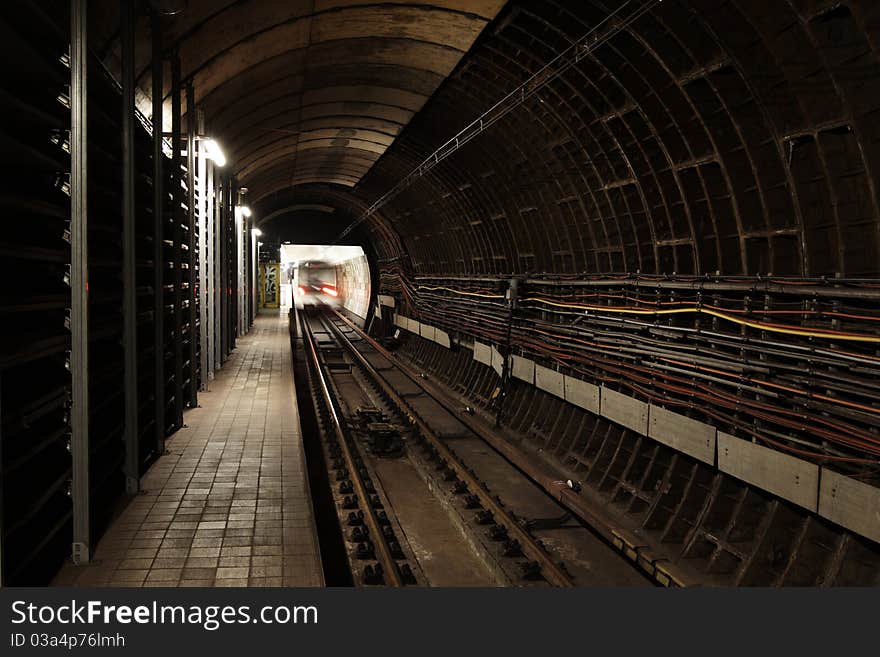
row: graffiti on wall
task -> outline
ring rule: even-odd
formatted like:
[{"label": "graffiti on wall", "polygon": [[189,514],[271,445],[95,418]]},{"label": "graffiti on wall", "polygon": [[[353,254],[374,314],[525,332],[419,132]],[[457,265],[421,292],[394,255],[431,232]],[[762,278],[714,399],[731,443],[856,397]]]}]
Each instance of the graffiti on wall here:
[{"label": "graffiti on wall", "polygon": [[262,263],[260,266],[261,288],[261,307],[266,308],[279,308],[280,304],[280,263]]}]

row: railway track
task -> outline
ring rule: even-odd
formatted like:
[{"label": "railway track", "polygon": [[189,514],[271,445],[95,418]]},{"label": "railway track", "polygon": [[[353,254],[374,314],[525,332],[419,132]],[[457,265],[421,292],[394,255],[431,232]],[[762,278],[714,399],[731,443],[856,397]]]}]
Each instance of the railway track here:
[{"label": "railway track", "polygon": [[[335,309],[322,307],[299,310],[297,320],[308,364],[314,402],[323,435],[324,461],[329,465],[336,510],[355,584],[399,586],[460,584],[518,586],[648,585],[642,573],[590,530],[462,421],[458,413],[437,401],[383,349]],[[455,570],[459,579],[448,579]]]}]

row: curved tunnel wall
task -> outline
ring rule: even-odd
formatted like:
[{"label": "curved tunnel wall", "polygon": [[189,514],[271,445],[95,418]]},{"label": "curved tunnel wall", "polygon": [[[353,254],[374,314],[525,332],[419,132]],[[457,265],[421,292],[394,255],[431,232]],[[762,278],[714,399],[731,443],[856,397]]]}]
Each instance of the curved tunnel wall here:
[{"label": "curved tunnel wall", "polygon": [[[464,149],[439,166],[436,175],[410,188],[382,211],[400,233],[417,272],[482,274],[610,272],[876,276],[880,259],[876,169],[880,167],[876,104],[878,79],[876,2],[666,1]],[[369,199],[388,189],[426,153],[455,132],[595,24],[604,15],[597,2],[513,3],[497,26],[481,40],[463,64],[365,179],[361,192]]]}]

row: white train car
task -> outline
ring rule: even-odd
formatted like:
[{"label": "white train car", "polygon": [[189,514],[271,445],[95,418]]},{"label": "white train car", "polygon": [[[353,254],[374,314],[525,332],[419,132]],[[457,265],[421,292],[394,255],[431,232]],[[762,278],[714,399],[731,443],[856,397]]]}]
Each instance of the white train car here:
[{"label": "white train car", "polygon": [[323,261],[312,260],[298,263],[293,270],[293,288],[297,307],[308,305],[326,304],[334,306],[341,305],[344,301],[337,286],[336,265]]}]

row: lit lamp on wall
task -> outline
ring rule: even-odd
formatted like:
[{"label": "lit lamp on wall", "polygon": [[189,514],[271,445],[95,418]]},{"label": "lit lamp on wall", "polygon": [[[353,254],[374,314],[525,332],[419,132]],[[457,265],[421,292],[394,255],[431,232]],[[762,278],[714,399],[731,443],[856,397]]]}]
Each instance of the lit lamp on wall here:
[{"label": "lit lamp on wall", "polygon": [[224,154],[218,143],[215,139],[206,137],[200,137],[198,138],[202,143],[204,155],[207,159],[212,160],[216,167],[224,167],[226,163],[226,159]]}]

